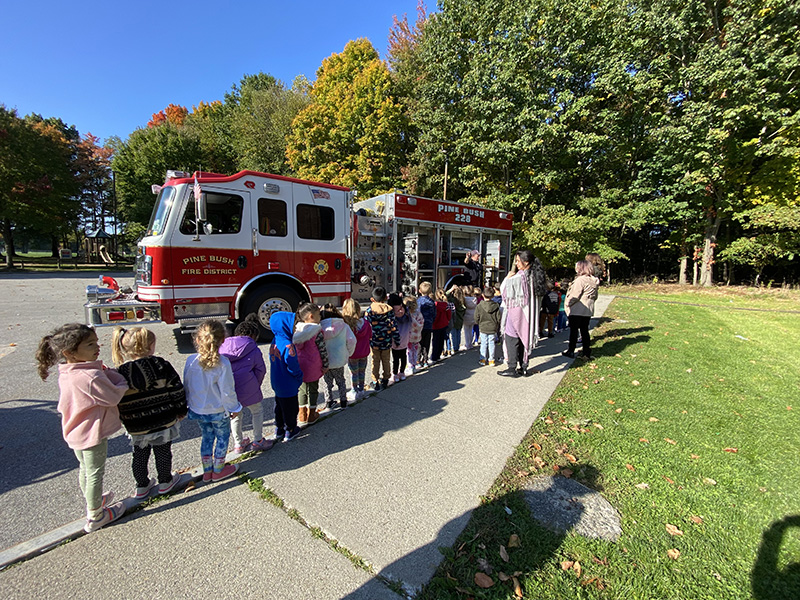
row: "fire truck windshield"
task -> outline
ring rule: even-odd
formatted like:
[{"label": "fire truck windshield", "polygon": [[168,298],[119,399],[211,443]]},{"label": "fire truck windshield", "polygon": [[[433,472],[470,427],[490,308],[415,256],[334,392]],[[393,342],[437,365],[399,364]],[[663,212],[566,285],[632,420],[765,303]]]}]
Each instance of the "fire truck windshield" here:
[{"label": "fire truck windshield", "polygon": [[175,186],[164,186],[160,192],[152,213],[150,223],[144,236],[159,235],[163,232],[175,195]]}]

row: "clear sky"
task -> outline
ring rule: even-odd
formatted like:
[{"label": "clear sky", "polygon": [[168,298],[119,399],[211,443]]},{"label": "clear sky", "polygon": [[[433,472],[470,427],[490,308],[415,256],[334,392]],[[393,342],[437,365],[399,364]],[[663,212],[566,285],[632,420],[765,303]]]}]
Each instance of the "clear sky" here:
[{"label": "clear sky", "polygon": [[[124,139],[136,128],[145,126],[151,116],[171,103],[191,108],[201,101],[221,100],[226,92],[245,75],[265,71],[289,85],[300,73],[312,81],[323,59],[342,50],[348,41],[366,36],[384,58],[394,14],[415,23],[417,0],[195,0],[191,1],[149,0],[10,0],[3,3],[3,30],[0,36],[0,104],[16,109],[21,117],[32,112],[46,117],[59,117],[82,134],[91,133],[103,140],[114,134]],[[435,1],[426,1],[429,12],[435,8]]]}]

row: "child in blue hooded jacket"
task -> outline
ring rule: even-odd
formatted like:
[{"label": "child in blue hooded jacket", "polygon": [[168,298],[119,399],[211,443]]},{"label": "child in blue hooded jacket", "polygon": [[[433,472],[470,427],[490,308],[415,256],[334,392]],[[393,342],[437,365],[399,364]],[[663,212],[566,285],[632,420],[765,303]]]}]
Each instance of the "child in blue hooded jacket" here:
[{"label": "child in blue hooded jacket", "polygon": [[271,385],[275,394],[275,416],[276,426],[275,441],[288,441],[299,435],[301,430],[297,425],[297,418],[299,409],[298,400],[298,392],[303,380],[303,376],[292,339],[295,319],[295,313],[283,311],[273,313],[270,317],[270,327],[274,336],[269,352],[270,364],[270,377]]}]

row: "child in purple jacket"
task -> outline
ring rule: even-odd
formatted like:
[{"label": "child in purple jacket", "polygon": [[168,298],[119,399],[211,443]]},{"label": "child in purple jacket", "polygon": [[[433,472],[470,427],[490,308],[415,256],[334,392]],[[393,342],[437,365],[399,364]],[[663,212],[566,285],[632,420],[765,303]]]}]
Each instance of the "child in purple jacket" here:
[{"label": "child in purple jacket", "polygon": [[249,450],[259,451],[270,449],[274,442],[263,437],[263,397],[261,386],[266,373],[266,368],[262,353],[256,342],[260,333],[255,314],[250,314],[234,329],[234,336],[226,338],[218,352],[229,359],[233,373],[236,393],[240,404],[248,409],[252,416],[253,442],[248,438],[243,438],[243,411],[231,419],[231,427],[235,445],[234,452],[240,454]]}]

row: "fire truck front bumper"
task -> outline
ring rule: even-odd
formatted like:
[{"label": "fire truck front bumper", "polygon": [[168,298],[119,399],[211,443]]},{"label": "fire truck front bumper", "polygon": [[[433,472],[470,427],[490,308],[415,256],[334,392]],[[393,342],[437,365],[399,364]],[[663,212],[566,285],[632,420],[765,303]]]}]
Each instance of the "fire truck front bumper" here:
[{"label": "fire truck front bumper", "polygon": [[91,326],[100,327],[130,324],[142,325],[162,322],[160,305],[155,302],[143,302],[138,300],[134,294],[121,294],[115,290],[94,286],[86,286],[87,301],[84,305],[86,323]]}]

